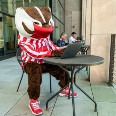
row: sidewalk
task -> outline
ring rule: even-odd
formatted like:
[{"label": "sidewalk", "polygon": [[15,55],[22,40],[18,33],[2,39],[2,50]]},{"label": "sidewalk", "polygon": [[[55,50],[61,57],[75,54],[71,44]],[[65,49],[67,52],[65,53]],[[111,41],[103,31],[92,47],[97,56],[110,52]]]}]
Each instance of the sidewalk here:
[{"label": "sidewalk", "polygon": [[[28,107],[28,103],[27,84],[27,75],[25,74],[18,92],[16,92],[17,87],[22,73],[19,65],[15,57],[6,60],[0,61],[0,116],[33,116],[30,111]],[[106,83],[101,83],[97,84],[91,83],[87,80],[87,75],[85,70],[83,70],[76,76],[78,76],[77,81],[78,85],[84,89],[90,96],[94,98],[97,103],[98,107],[98,112],[94,112],[94,103],[90,100],[79,90],[75,87],[74,88],[76,92],[80,95],[76,98],[75,97],[75,102],[76,116],[116,116],[116,88],[110,87],[108,87]],[[53,78],[52,79],[52,93],[49,92],[49,75],[47,74],[43,74],[42,79],[43,77],[43,83],[42,81],[41,89],[40,104],[43,110],[43,115],[41,116],[73,116],[72,105],[72,100],[67,99],[67,97],[56,97],[51,101],[49,103],[49,111],[46,111],[45,106],[46,101],[48,98],[59,90],[58,81]]]}]

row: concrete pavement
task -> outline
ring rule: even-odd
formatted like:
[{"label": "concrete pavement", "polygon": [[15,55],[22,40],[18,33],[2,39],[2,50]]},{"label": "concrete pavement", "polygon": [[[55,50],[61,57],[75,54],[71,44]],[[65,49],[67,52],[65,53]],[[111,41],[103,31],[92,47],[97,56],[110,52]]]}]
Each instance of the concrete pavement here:
[{"label": "concrete pavement", "polygon": [[[27,75],[25,74],[18,92],[16,92],[17,87],[22,73],[21,67],[19,65],[15,57],[1,61],[0,62],[0,116],[33,116],[31,113],[30,109],[28,107],[27,80]],[[76,116],[116,116],[116,89],[112,87],[108,87],[106,83],[90,83],[87,79],[87,74],[85,70],[83,70],[78,74],[77,75],[77,80],[76,80],[79,86],[83,88],[92,98],[94,98],[97,103],[98,107],[98,112],[94,112],[94,103],[85,96],[80,90],[75,87],[74,88],[76,92],[78,92],[79,95],[75,100]],[[41,116],[73,116],[72,106],[71,102],[72,104],[71,98],[70,100],[66,97],[62,97],[56,96],[53,100],[49,102],[49,109],[50,110],[46,111],[45,106],[46,101],[48,98],[59,90],[58,81],[53,78],[52,79],[52,93],[49,92],[49,75],[47,74],[43,74],[42,79],[43,77],[43,83],[42,81],[41,89],[40,104],[43,110],[43,115]]]}]

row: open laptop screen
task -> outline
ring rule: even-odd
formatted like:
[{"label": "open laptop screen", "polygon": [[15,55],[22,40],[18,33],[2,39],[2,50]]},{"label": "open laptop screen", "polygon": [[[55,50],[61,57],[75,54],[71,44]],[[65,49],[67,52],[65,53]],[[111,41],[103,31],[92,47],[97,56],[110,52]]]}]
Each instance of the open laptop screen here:
[{"label": "open laptop screen", "polygon": [[83,44],[82,42],[77,42],[79,43],[72,43],[68,45],[66,49],[65,49],[63,54],[62,54],[60,58],[63,59],[68,58],[75,57],[78,52],[79,52],[81,47]]}]

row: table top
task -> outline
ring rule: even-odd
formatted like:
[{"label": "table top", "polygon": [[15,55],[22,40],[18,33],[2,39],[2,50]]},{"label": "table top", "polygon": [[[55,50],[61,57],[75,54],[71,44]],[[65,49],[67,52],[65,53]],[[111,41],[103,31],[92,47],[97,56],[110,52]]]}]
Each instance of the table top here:
[{"label": "table top", "polygon": [[78,55],[75,57],[63,59],[61,59],[57,57],[46,57],[43,59],[45,63],[47,63],[57,65],[68,66],[72,65],[70,66],[89,66],[102,64],[104,62],[104,58],[100,57],[101,56],[89,55]]}]

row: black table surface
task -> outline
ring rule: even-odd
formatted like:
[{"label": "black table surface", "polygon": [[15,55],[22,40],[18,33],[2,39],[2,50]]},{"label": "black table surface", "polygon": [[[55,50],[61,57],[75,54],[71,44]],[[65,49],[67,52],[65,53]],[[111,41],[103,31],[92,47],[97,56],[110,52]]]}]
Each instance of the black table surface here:
[{"label": "black table surface", "polygon": [[70,66],[89,66],[102,64],[104,62],[104,58],[100,57],[101,56],[89,55],[78,55],[75,57],[63,59],[61,59],[57,57],[46,57],[43,59],[45,63],[47,63],[57,65],[68,66],[72,65]]}]

